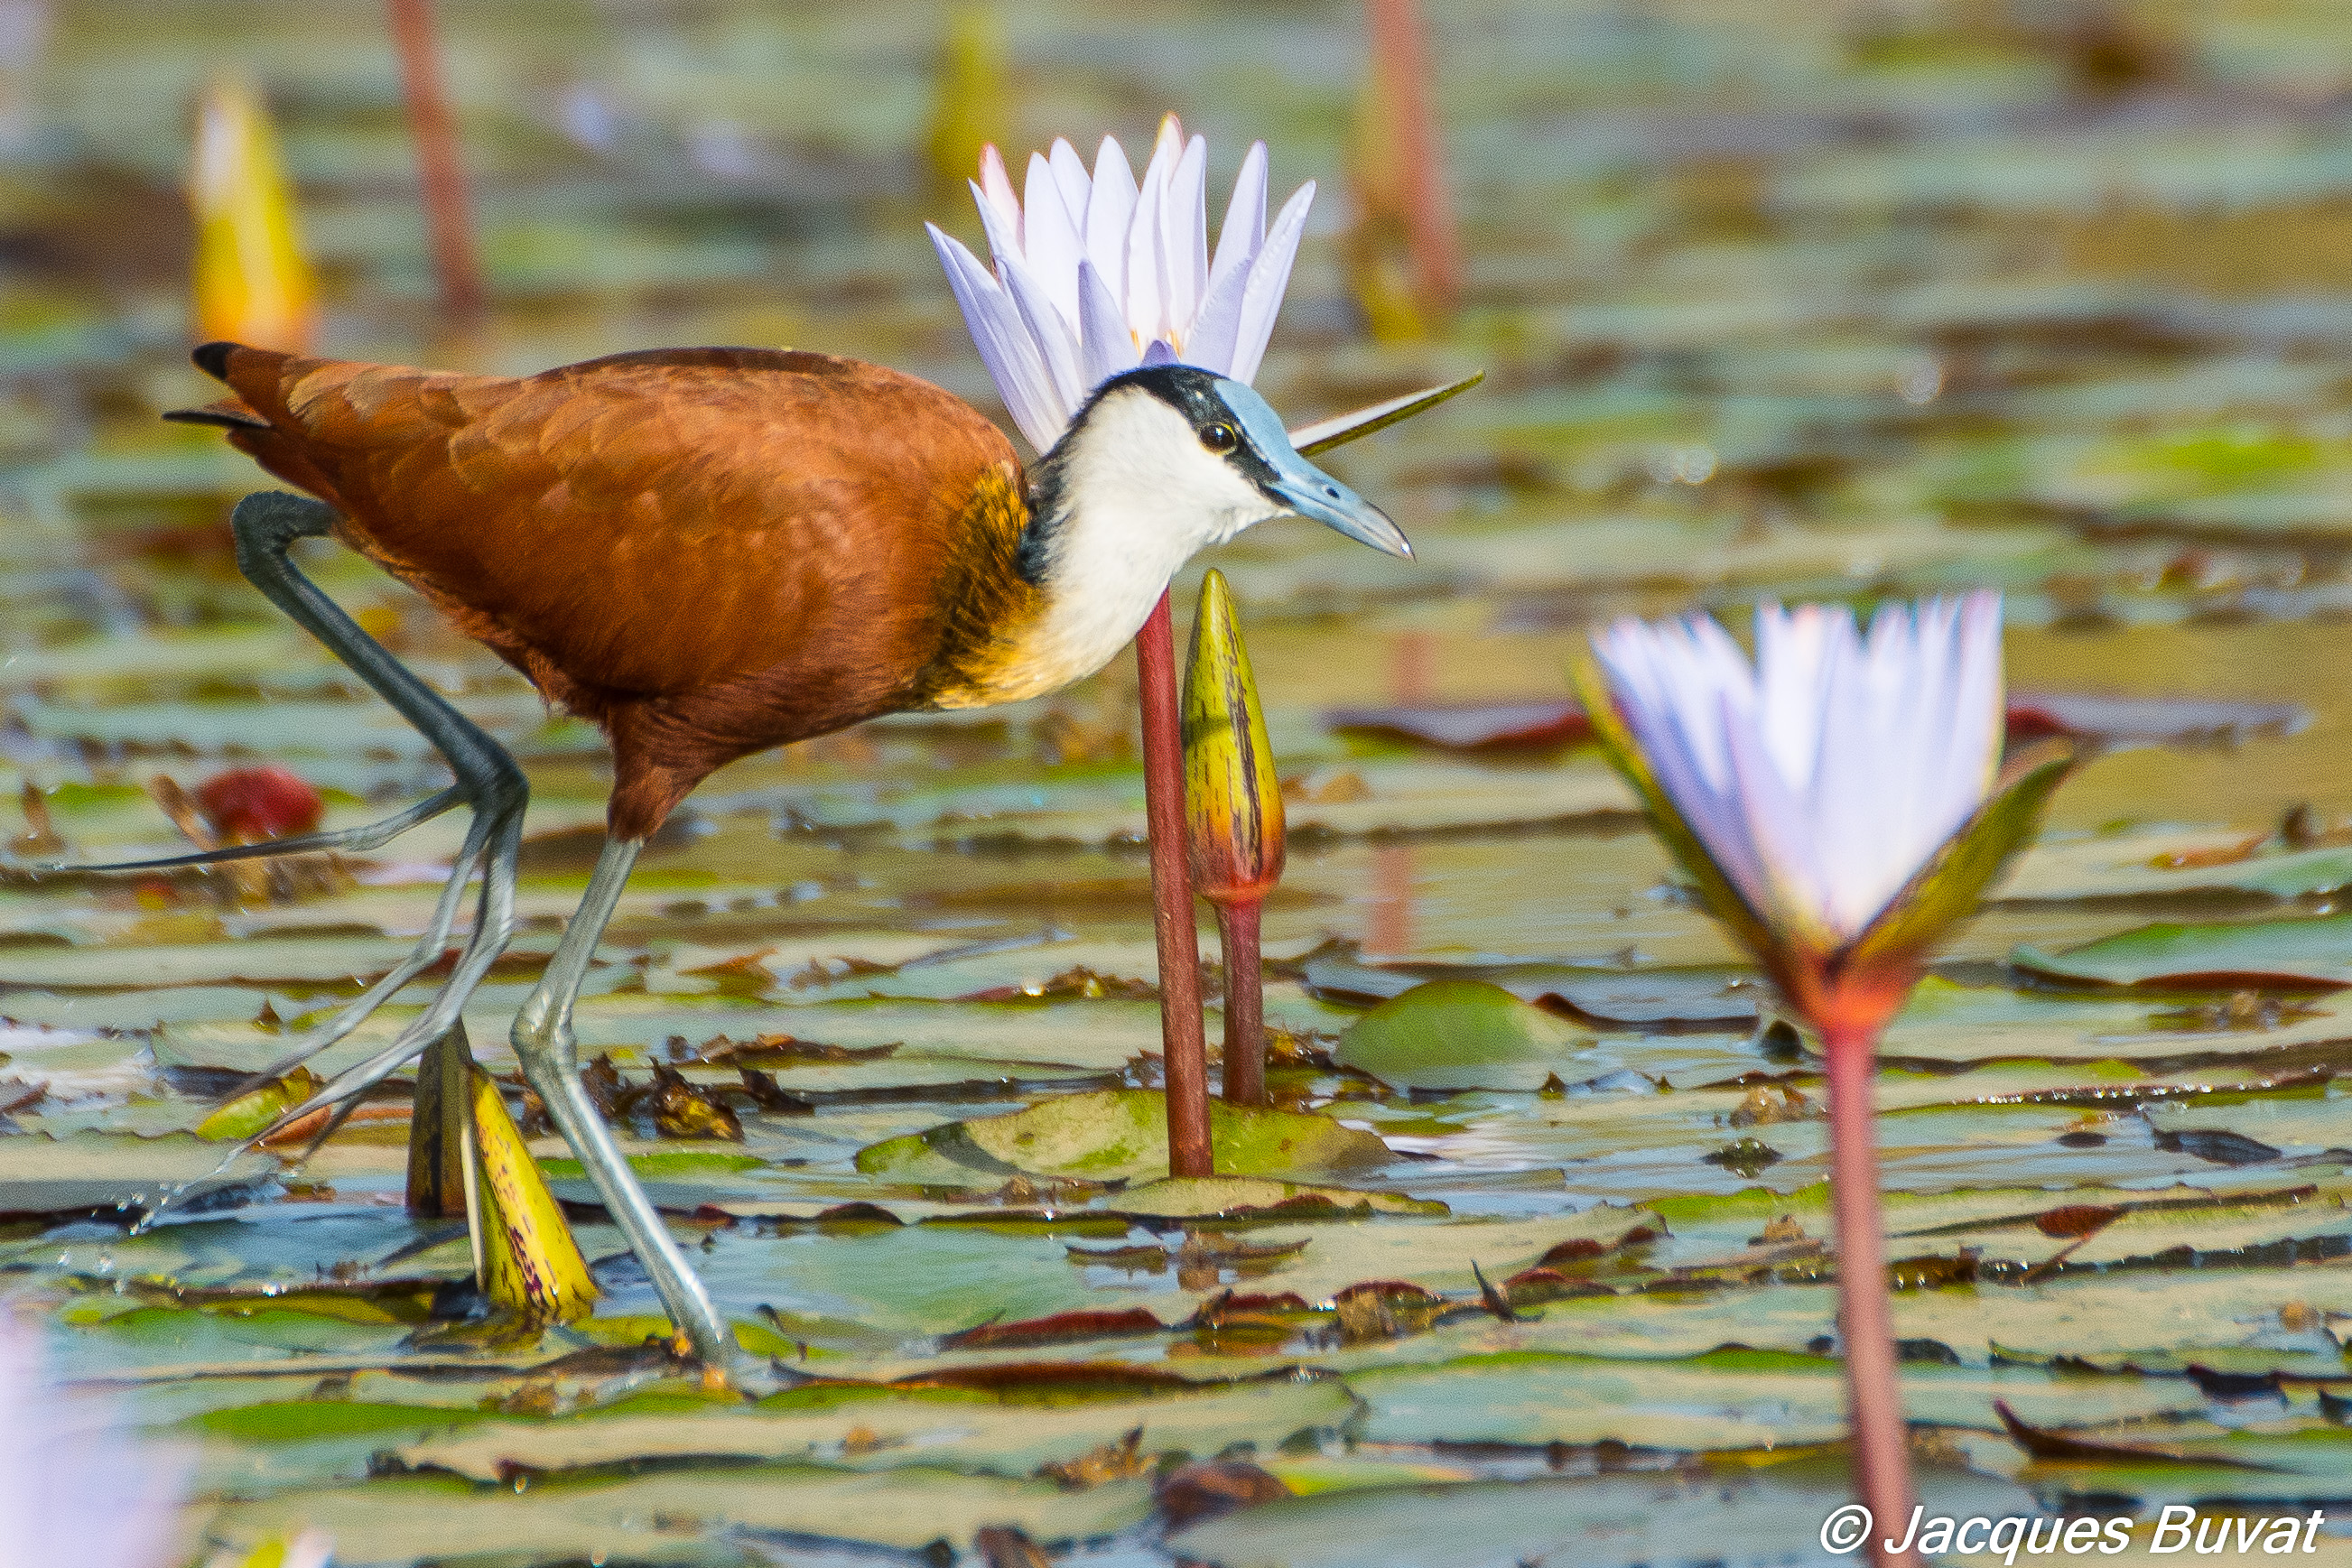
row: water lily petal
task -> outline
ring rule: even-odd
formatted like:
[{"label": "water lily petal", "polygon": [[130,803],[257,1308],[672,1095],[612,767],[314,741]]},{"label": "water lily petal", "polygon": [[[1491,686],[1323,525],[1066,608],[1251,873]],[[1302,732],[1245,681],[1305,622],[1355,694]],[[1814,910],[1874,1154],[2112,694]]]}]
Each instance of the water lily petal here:
[{"label": "water lily petal", "polygon": [[1040,454],[1049,449],[1066,425],[1069,412],[1061,406],[1039,348],[1030,337],[1014,303],[968,248],[932,225],[926,224],[977,350],[1014,422]]},{"label": "water lily petal", "polygon": [[1269,158],[1265,143],[1261,141],[1252,144],[1236,178],[1221,226],[1215,256],[1209,272],[1208,293],[1213,298],[1218,287],[1231,276],[1246,273],[1264,244],[1265,234]]},{"label": "water lily petal", "polygon": [[78,1568],[149,1568],[166,1561],[175,1530],[179,1493],[189,1469],[187,1457],[174,1449],[134,1442],[110,1405],[58,1389],[45,1378],[40,1343],[35,1333],[0,1310],[0,1563],[74,1564]]},{"label": "water lily petal", "polygon": [[1051,164],[1044,156],[1032,153],[1024,190],[1024,258],[1056,308],[1066,329],[1074,335],[1077,329],[1076,263],[1083,252],[1078,227],[1071,216]]},{"label": "water lily petal", "polygon": [[1080,366],[1088,391],[1110,377],[1137,367],[1139,352],[1120,308],[1091,259],[1079,264]]},{"label": "water lily petal", "polygon": [[1165,134],[1141,180],[1127,241],[1126,292],[1122,301],[1129,324],[1139,342],[1168,335],[1171,324],[1167,313],[1162,252],[1167,239],[1163,227],[1166,187],[1176,160],[1169,155]]},{"label": "water lily petal", "polygon": [[1164,189],[1160,227],[1165,308],[1168,324],[1181,338],[1187,338],[1199,311],[1205,288],[1208,264],[1205,203],[1206,141],[1196,136],[1187,144]]},{"label": "water lily petal", "polygon": [[1186,339],[1185,348],[1188,362],[1231,376],[1244,301],[1250,280],[1249,268],[1236,268],[1213,283]]},{"label": "water lily petal", "polygon": [[1125,316],[1128,241],[1139,191],[1127,157],[1118,142],[1107,135],[1098,152],[1085,223],[1086,253]]},{"label": "water lily petal", "polygon": [[1803,800],[1782,775],[1761,728],[1731,711],[1727,704],[1722,714],[1723,732],[1733,771],[1734,791],[1726,803],[1738,816],[1736,852],[1721,862],[1751,904],[1774,927],[1817,949],[1834,947],[1843,932],[1822,894],[1821,841]]},{"label": "water lily petal", "polygon": [[1802,606],[1793,614],[1769,601],[1758,605],[1756,619],[1760,717],[1764,744],[1780,775],[1793,789],[1807,789],[1817,769],[1821,743],[1821,724],[1832,625],[1821,606]]},{"label": "water lily petal", "polygon": [[1177,350],[1165,339],[1154,339],[1143,350],[1140,362],[1143,366],[1150,367],[1171,364],[1180,362]]},{"label": "water lily petal", "polygon": [[1760,915],[1768,905],[1770,886],[1735,797],[1735,778],[1723,715],[1751,711],[1755,701],[1753,679],[1739,651],[1712,621],[1702,617],[1650,627],[1633,618],[1621,621],[1594,641],[1594,651],[1618,699],[1620,713],[1662,790],[1673,801],[1694,838],[1750,909]]},{"label": "water lily petal", "polygon": [[1093,386],[1083,378],[1078,344],[1070,323],[1063,315],[1058,302],[1033,267],[1019,258],[1005,257],[999,260],[999,273],[1029,336],[1038,350],[1053,387],[1060,416],[1059,423],[1065,428]]},{"label": "water lily petal", "polygon": [[1001,152],[992,142],[984,147],[982,158],[981,177],[977,183],[984,221],[992,207],[1002,223],[1013,248],[1016,253],[1021,249],[1023,239],[1021,205],[1006,170]]},{"label": "water lily petal", "polygon": [[1066,138],[1056,138],[1050,152],[1049,161],[1066,211],[1076,230],[1083,236],[1085,219],[1090,201],[1091,181],[1082,158]]},{"label": "water lily petal", "polygon": [[1251,267],[1228,373],[1234,380],[1249,384],[1260,365],[1277,315],[1304,226],[1317,187],[1312,180],[1301,187],[1284,205],[1267,234],[1265,244]]},{"label": "water lily petal", "polygon": [[982,220],[985,238],[993,259],[1000,263],[1007,257],[1018,259],[1022,254],[1019,234],[1019,217],[1017,206],[1010,222],[976,181],[971,185],[976,208]]}]

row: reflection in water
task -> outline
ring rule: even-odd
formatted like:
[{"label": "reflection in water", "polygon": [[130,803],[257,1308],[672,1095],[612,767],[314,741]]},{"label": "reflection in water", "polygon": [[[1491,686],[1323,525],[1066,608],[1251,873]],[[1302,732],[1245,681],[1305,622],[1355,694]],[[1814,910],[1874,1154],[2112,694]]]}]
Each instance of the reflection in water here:
[{"label": "reflection in water", "polygon": [[[1364,945],[1369,956],[1399,956],[1410,952],[1412,944],[1414,852],[1410,843],[1382,844],[1374,850],[1370,919]],[[1391,636],[1389,647],[1389,701],[1397,706],[1417,706],[1429,701],[1434,645],[1431,632],[1412,629]]]}]

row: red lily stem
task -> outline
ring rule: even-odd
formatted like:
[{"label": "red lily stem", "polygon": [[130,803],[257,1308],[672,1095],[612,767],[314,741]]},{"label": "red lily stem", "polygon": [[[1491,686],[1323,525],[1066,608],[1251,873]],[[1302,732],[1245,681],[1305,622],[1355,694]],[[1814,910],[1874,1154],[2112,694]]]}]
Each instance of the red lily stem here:
[{"label": "red lily stem", "polygon": [[473,236],[457,140],[444,89],[430,0],[388,0],[391,28],[399,56],[408,117],[415,143],[436,274],[445,316],[461,323],[479,315],[488,298]]},{"label": "red lily stem", "polygon": [[1366,0],[1373,62],[1395,120],[1396,142],[1402,162],[1403,194],[1415,292],[1423,309],[1441,314],[1451,308],[1460,291],[1462,259],[1448,198],[1430,91],[1430,72],[1424,31],[1417,0]]},{"label": "red lily stem", "polygon": [[1261,953],[1261,900],[1248,899],[1217,905],[1224,969],[1223,1099],[1233,1105],[1259,1106],[1265,1104],[1265,1040],[1263,1023],[1263,988]]},{"label": "red lily stem", "polygon": [[1213,1174],[1203,1019],[1200,986],[1198,940],[1188,863],[1177,673],[1170,596],[1164,591],[1135,641],[1140,699],[1147,816],[1160,994],[1171,1176],[1206,1176]]},{"label": "red lily stem", "polygon": [[1825,1030],[1832,1148],[1832,1194],[1838,1257],[1837,1275],[1849,1406],[1850,1444],[1857,1491],[1874,1521],[1867,1547],[1875,1568],[1906,1568],[1918,1561],[1915,1553],[1889,1551],[1888,1542],[1905,1541],[1913,1507],[1885,1251],[1874,1132],[1874,1030],[1834,1027]]}]

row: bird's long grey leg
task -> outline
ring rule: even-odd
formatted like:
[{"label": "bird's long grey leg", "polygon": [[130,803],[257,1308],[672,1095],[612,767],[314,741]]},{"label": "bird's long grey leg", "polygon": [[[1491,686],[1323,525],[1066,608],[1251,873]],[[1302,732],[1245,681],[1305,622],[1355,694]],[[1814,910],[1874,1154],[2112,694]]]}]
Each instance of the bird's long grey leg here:
[{"label": "bird's long grey leg", "polygon": [[512,936],[515,866],[520,847],[520,814],[495,826],[478,902],[475,928],[449,978],[435,995],[425,1012],[377,1053],[343,1071],[319,1091],[247,1142],[246,1148],[267,1140],[292,1123],[374,1086],[457,1022],[462,1008]]},{"label": "bird's long grey leg", "polygon": [[377,848],[410,829],[466,803],[461,788],[452,787],[377,822],[352,829],[249,843],[142,861],[89,863],[48,862],[34,865],[35,873],[121,873],[142,872],[305,853],[347,851],[363,852]]},{"label": "bird's long grey leg", "polygon": [[[287,552],[295,540],[329,534],[335,513],[318,501],[277,491],[247,496],[236,508],[232,525],[240,570],[264,595],[325,645],[417,729],[448,763],[457,780],[452,789],[380,824],[353,831],[362,836],[411,826],[458,801],[469,807],[475,819],[445,884],[429,930],[402,962],[321,1029],[305,1037],[269,1071],[275,1077],[350,1033],[395,992],[441,956],[463,887],[479,862],[484,885],[475,930],[453,976],[426,1011],[394,1044],[403,1053],[362,1083],[348,1072],[332,1086],[351,1094],[378,1080],[433,1038],[422,1027],[446,1030],[503,946],[510,932],[515,866],[529,786],[520,768],[501,747],[405,668],[294,567]],[[270,848],[286,852],[299,841],[287,840]]]},{"label": "bird's long grey leg", "polygon": [[725,1369],[741,1360],[732,1334],[625,1162],[581,1082],[576,1040],[571,1020],[575,1001],[595,946],[605,928],[642,844],[608,837],[585,893],[541,980],[519,1013],[509,1037],[523,1070],[541,1098],[551,1117],[578,1156],[659,1295],[676,1327],[686,1334],[705,1364]]},{"label": "bird's long grey leg", "polygon": [[226,1098],[235,1100],[262,1084],[278,1078],[349,1035],[388,999],[442,956],[464,886],[473,874],[489,831],[485,819],[476,817],[458,855],[454,860],[428,929],[404,958],[326,1023],[302,1035],[285,1054],[239,1084]]}]

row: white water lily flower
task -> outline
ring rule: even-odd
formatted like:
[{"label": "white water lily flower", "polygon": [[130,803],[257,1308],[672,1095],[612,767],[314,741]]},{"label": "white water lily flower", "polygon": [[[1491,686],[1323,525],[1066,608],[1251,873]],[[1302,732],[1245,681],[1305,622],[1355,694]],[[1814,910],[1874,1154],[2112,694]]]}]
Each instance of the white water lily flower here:
[{"label": "white water lily flower", "polygon": [[161,1568],[173,1560],[177,1505],[187,1466],[179,1455],[139,1445],[119,1431],[104,1405],[66,1394],[44,1381],[39,1340],[0,1308],[0,1565],[74,1564],[78,1568]]},{"label": "white water lily flower", "polygon": [[1050,450],[1092,391],[1108,378],[1148,362],[1179,361],[1249,383],[1259,366],[1284,293],[1316,185],[1309,181],[1266,224],[1267,154],[1263,141],[1253,145],[1236,179],[1213,260],[1207,245],[1204,140],[1186,138],[1173,114],[1164,120],[1139,185],[1118,142],[1106,136],[1091,174],[1066,139],[1030,160],[1024,193],[1017,196],[999,152],[990,145],[973,189],[995,265],[992,274],[964,245],[927,224],[975,345],[1017,425],[1038,452]]},{"label": "white water lily flower", "polygon": [[2005,723],[1998,593],[1981,592],[1880,610],[1864,637],[1843,607],[1758,608],[1755,668],[1719,625],[1705,616],[1658,625],[1622,620],[1594,641],[1612,694],[1661,791],[1755,916],[1781,935],[1830,949],[1858,937],[1988,800],[1999,763]]}]

